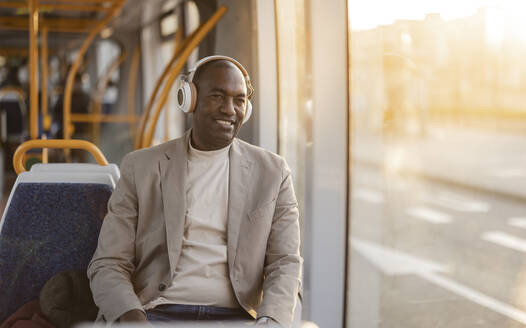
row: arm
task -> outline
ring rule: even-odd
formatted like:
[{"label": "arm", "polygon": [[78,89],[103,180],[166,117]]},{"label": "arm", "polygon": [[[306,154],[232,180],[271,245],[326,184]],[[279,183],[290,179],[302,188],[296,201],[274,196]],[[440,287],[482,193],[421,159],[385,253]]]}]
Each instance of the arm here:
[{"label": "arm", "polygon": [[281,183],[277,199],[272,225],[267,244],[264,272],[263,295],[263,300],[257,311],[258,317],[267,316],[275,320],[283,326],[288,327],[292,322],[295,303],[301,284],[300,280],[302,261],[299,250],[300,243],[299,220],[299,214],[290,171],[287,165],[283,162]]},{"label": "arm", "polygon": [[131,277],[135,269],[135,237],[137,222],[137,196],[134,175],[133,164],[127,154],[121,164],[121,177],[108,203],[108,212],[104,220],[101,230],[97,249],[88,267],[88,276],[93,294],[94,300],[104,316],[106,321],[111,322],[115,321],[124,314],[134,309],[142,311],[142,306],[133,288]]}]

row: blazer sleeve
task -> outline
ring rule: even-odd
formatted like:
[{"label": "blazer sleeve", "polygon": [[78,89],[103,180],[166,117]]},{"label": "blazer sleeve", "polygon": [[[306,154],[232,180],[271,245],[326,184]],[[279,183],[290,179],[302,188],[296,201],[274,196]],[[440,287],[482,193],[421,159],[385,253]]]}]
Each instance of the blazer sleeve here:
[{"label": "blazer sleeve", "polygon": [[111,322],[115,321],[123,314],[133,309],[138,309],[142,310],[142,306],[134,290],[131,280],[131,276],[135,269],[135,238],[138,215],[137,193],[134,176],[133,162],[128,153],[123,159],[121,165],[121,176],[108,204],[108,212],[104,219],[99,237],[97,249],[88,267],[88,276],[95,303],[99,308],[106,321]]},{"label": "blazer sleeve", "polygon": [[276,205],[266,249],[262,302],[257,310],[258,317],[269,316],[284,327],[289,327],[293,320],[293,315],[297,296],[301,286],[301,270],[303,261],[300,255],[300,239],[298,206],[293,187],[291,174],[287,164],[283,160],[280,188],[276,200]]}]

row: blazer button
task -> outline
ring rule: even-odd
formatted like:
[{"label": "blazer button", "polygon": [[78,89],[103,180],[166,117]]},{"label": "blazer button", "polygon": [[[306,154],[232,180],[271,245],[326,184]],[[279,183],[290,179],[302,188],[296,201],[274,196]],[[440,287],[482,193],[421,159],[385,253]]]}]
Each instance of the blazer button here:
[{"label": "blazer button", "polygon": [[158,290],[162,292],[163,291],[166,289],[166,285],[163,283],[161,283],[160,285],[159,283]]}]

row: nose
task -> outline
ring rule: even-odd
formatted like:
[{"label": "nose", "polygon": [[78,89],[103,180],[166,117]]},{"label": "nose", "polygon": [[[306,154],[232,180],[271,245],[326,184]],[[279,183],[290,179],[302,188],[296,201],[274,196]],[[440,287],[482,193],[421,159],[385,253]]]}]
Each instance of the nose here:
[{"label": "nose", "polygon": [[234,101],[233,97],[225,97],[225,101],[224,102],[222,107],[221,105],[221,110],[223,113],[228,115],[231,116],[235,115]]}]

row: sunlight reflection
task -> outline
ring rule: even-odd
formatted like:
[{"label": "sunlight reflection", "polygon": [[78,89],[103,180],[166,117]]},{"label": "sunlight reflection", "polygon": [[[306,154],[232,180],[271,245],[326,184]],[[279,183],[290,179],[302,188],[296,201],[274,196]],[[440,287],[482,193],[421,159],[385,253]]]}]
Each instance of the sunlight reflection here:
[{"label": "sunlight reflection", "polygon": [[404,167],[404,163],[407,159],[407,153],[405,149],[401,147],[391,147],[387,149],[385,156],[384,168],[387,176],[394,175],[398,174],[400,170]]}]

